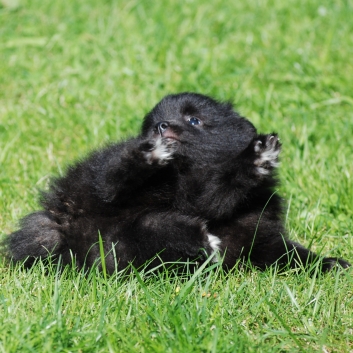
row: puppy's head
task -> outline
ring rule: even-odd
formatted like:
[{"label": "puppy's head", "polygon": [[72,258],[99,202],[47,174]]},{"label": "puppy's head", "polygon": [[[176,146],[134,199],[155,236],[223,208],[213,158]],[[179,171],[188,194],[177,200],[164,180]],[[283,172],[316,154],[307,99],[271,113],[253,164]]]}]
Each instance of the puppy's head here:
[{"label": "puppy's head", "polygon": [[149,138],[155,138],[159,136],[177,141],[178,145],[175,156],[191,158],[194,162],[201,161],[204,163],[213,163],[217,161],[223,161],[231,155],[234,157],[246,148],[256,135],[256,129],[249,121],[239,116],[233,109],[231,103],[221,103],[203,95],[192,93],[183,93],[167,96],[160,101],[145,118],[142,127],[142,136]]}]

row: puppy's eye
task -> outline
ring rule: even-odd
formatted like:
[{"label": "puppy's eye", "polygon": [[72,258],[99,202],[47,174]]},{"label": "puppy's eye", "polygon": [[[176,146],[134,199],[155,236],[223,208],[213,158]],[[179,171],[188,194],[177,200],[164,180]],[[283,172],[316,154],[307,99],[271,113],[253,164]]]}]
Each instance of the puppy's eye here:
[{"label": "puppy's eye", "polygon": [[197,119],[199,118],[193,117],[191,117],[187,120],[190,125],[201,125],[201,120]]}]

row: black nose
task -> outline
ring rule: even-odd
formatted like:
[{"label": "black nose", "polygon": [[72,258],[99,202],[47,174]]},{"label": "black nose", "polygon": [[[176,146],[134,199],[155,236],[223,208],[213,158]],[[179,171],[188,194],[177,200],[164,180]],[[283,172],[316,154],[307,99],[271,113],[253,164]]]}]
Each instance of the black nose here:
[{"label": "black nose", "polygon": [[161,121],[163,122],[160,122],[156,124],[155,128],[162,137],[163,132],[169,127],[169,123],[165,121]]}]

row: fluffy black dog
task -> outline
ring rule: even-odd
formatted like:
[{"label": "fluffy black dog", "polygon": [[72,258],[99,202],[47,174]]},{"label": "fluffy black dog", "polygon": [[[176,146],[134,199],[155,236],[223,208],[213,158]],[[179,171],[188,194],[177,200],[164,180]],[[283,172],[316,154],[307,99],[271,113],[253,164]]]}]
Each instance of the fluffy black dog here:
[{"label": "fluffy black dog", "polygon": [[[218,102],[208,97],[190,92],[167,96],[144,118],[141,135],[122,143],[114,144],[93,153],[86,159],[69,168],[65,176],[54,180],[48,192],[43,193],[41,201],[44,210],[30,214],[21,221],[21,229],[10,235],[7,240],[7,250],[13,261],[25,261],[28,266],[36,259],[51,256],[67,264],[75,259],[77,267],[90,266],[100,257],[98,240],[100,234],[103,239],[106,265],[109,272],[125,268],[131,263],[137,268],[157,254],[164,261],[174,261],[200,258],[200,254],[212,255],[215,251],[214,259],[222,259],[224,268],[229,269],[241,260],[249,261],[260,270],[277,263],[280,267],[307,267],[319,259],[316,254],[285,238],[280,199],[273,189],[277,182],[274,171],[278,164],[278,155],[281,147],[277,134],[261,135],[250,122],[233,111],[231,104]],[[350,263],[336,258],[322,258],[321,271],[327,271],[338,265],[346,268]]]}]

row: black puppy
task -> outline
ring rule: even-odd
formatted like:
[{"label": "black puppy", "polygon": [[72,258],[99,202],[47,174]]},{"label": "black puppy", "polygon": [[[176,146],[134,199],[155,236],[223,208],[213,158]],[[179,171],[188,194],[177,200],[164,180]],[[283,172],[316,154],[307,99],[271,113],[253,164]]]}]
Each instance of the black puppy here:
[{"label": "black puppy", "polygon": [[[224,268],[230,269],[240,260],[247,260],[262,270],[274,264],[284,267],[308,266],[318,260],[318,255],[285,238],[280,198],[273,189],[277,182],[273,171],[277,167],[280,144],[276,134],[260,135],[251,123],[237,114],[229,103],[221,103],[203,95],[188,93],[166,96],[145,118],[140,136],[122,143],[114,144],[93,153],[86,159],[69,168],[65,176],[54,180],[48,192],[43,193],[41,201],[44,210],[30,214],[21,221],[21,229],[10,235],[7,240],[7,252],[14,261],[25,261],[29,266],[36,258],[61,257],[63,264],[69,264],[74,258],[78,267],[91,266],[100,256],[98,241],[100,233],[103,240],[106,266],[109,272],[127,267],[130,262],[139,267],[158,253],[163,261],[195,259],[203,252],[210,256],[215,252],[214,259],[222,259]],[[344,268],[349,266],[348,262],[335,258],[322,258],[321,269],[326,272],[338,264]]]}]

